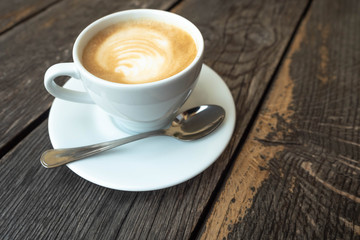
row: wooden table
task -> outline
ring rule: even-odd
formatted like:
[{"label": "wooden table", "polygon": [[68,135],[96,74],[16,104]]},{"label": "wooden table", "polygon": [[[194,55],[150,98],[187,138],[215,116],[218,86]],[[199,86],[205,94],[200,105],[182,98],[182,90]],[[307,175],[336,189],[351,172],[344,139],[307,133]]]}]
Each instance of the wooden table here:
[{"label": "wooden table", "polygon": [[[0,239],[360,239],[360,2],[356,0],[333,1],[327,0],[300,1],[214,0],[140,0],[124,1],[20,0],[16,2],[0,1],[0,117],[1,121],[0,132]],[[236,106],[237,121],[235,131],[227,148],[212,166],[191,180],[173,187],[157,191],[141,192],[116,191],[95,185],[81,178],[65,167],[45,170],[38,160],[43,151],[52,148],[48,135],[47,118],[53,99],[43,87],[43,75],[48,67],[58,62],[71,61],[72,44],[81,30],[94,20],[113,12],[133,8],[152,8],[168,10],[184,16],[196,24],[204,35],[206,47],[205,62],[221,76],[231,90]]]}]

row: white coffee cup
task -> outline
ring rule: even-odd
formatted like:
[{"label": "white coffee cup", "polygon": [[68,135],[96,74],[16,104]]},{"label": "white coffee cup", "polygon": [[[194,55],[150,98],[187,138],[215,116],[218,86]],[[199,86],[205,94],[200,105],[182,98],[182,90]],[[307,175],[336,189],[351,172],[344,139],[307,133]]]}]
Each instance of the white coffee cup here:
[{"label": "white coffee cup", "polygon": [[[136,132],[143,132],[161,128],[166,126],[170,122],[174,115],[187,99],[194,88],[201,70],[204,47],[204,41],[200,32],[196,26],[186,19],[176,14],[160,10],[146,9],[137,9],[118,12],[104,17],[94,22],[84,29],[76,39],[73,49],[73,63],[59,63],[52,66],[46,71],[44,79],[45,87],[50,94],[57,98],[74,102],[95,104],[109,114],[117,126],[127,131]],[[154,82],[137,84],[124,84],[111,82],[97,77],[85,69],[81,61],[82,55],[84,48],[90,39],[100,31],[108,27],[121,21],[140,19],[141,18],[147,18],[163,22],[174,25],[189,33],[192,37],[197,47],[197,53],[193,62],[182,71],[168,78]],[[86,92],[80,92],[64,88],[55,83],[55,78],[61,76],[69,76],[75,79],[81,80]]]}]

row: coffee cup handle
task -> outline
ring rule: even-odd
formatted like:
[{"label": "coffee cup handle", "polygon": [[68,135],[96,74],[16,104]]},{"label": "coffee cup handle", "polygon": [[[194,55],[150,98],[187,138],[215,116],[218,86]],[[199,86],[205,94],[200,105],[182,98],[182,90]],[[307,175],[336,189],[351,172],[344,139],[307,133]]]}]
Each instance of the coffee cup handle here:
[{"label": "coffee cup handle", "polygon": [[52,95],[57,98],[63,99],[64,100],[82,103],[94,103],[90,97],[88,93],[84,92],[67,89],[58,85],[54,80],[60,76],[67,76],[72,77],[78,80],[80,79],[80,75],[74,63],[59,63],[50,67],[46,72],[44,78],[44,84],[47,91]]}]

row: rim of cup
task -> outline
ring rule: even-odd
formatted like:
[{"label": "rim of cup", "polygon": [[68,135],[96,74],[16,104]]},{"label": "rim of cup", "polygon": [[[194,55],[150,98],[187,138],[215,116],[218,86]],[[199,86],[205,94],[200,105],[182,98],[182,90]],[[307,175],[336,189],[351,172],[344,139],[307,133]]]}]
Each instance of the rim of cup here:
[{"label": "rim of cup", "polygon": [[[134,9],[130,10],[127,10],[116,12],[98,19],[86,27],[78,36],[75,41],[72,53],[74,62],[81,72],[85,74],[85,79],[113,87],[121,87],[134,88],[155,86],[171,82],[175,79],[180,78],[192,69],[202,59],[204,48],[204,40],[200,31],[191,21],[175,13],[162,10],[152,9]],[[137,19],[153,19],[158,20],[160,15],[164,19],[168,17],[175,19],[182,23],[186,24],[186,27],[183,27],[179,24],[172,24],[188,32],[196,44],[197,49],[197,53],[193,61],[184,69],[178,73],[167,78],[159,80],[153,82],[129,84],[113,82],[100,78],[89,72],[83,65],[81,59],[84,47],[92,37],[102,30],[121,21],[118,19],[120,15],[128,15],[130,20]],[[100,25],[106,25],[102,27],[100,26],[97,30],[93,30]],[[191,32],[187,30],[187,29],[192,28]],[[87,41],[83,39],[87,37]]]}]

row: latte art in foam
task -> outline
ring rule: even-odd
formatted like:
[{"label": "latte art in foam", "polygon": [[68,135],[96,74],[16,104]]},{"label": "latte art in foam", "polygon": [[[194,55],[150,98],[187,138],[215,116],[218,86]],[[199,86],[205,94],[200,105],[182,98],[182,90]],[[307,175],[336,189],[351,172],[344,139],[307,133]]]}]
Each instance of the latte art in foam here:
[{"label": "latte art in foam", "polygon": [[194,59],[196,55],[196,47],[194,42],[190,35],[184,31],[174,26],[159,22],[142,20],[122,23],[112,26],[99,33],[89,42],[84,51],[83,58],[83,64],[88,71],[101,78],[109,81],[132,84],[151,82],[161,80],[176,74],[186,68]]},{"label": "latte art in foam", "polygon": [[[163,69],[167,68],[172,58],[171,44],[167,38],[157,33],[158,32],[149,31],[144,34],[142,28],[134,28],[114,34],[104,41],[102,45],[99,48],[95,57],[96,61],[105,69],[112,72],[121,74],[122,81],[131,83],[134,82],[143,82],[147,79],[154,79]],[[132,36],[133,39],[128,39],[128,36]]]}]

